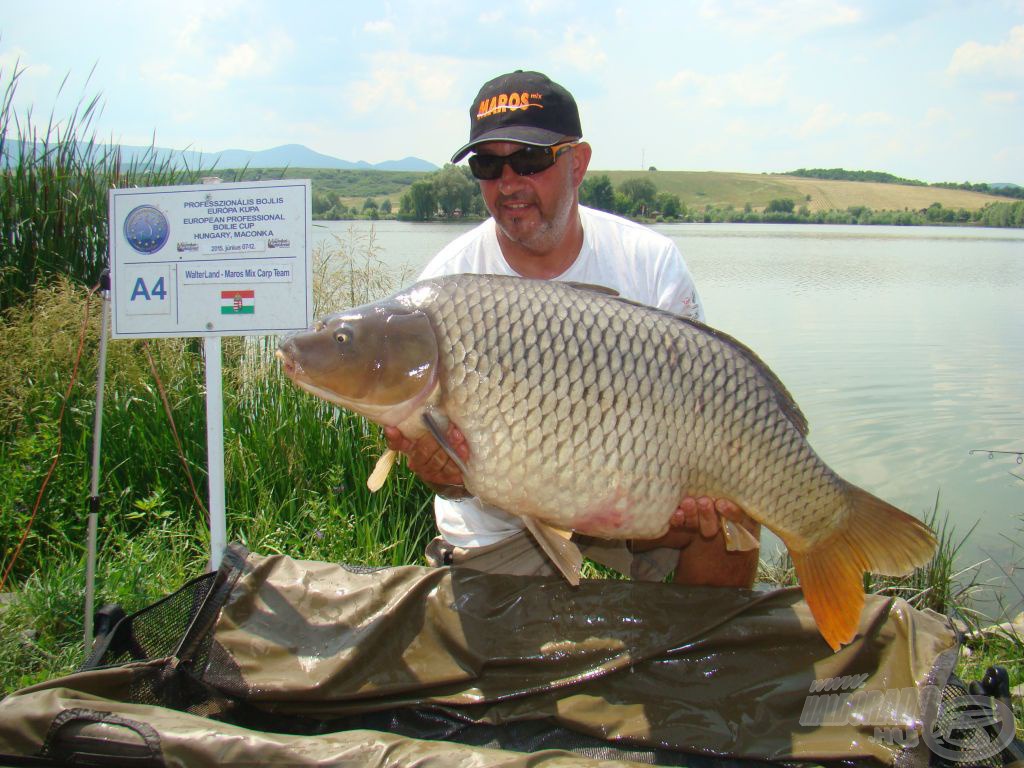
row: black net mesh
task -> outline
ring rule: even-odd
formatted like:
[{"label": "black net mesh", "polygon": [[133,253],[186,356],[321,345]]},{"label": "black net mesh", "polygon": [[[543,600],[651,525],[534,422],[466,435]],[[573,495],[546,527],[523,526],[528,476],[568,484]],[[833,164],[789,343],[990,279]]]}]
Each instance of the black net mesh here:
[{"label": "black net mesh", "polygon": [[165,658],[174,654],[205,603],[218,574],[208,573],[195,579],[171,595],[123,619],[95,645],[93,652],[82,666],[80,671],[120,665],[134,661],[145,661]]}]

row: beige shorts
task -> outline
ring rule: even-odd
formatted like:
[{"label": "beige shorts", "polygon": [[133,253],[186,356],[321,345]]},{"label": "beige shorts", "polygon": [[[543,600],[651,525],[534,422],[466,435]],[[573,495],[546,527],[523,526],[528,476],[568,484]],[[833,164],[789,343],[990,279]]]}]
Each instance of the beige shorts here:
[{"label": "beige shorts", "polygon": [[[515,575],[555,575],[559,572],[529,532],[523,530],[514,535],[488,546],[469,548],[454,546],[439,536],[429,543],[425,551],[426,560],[432,566],[459,566],[485,572]],[[585,557],[607,566],[634,580],[641,581],[662,581],[675,569],[679,555],[679,549],[659,548],[637,553],[630,552],[626,541],[598,539],[574,534],[573,539]]]}]

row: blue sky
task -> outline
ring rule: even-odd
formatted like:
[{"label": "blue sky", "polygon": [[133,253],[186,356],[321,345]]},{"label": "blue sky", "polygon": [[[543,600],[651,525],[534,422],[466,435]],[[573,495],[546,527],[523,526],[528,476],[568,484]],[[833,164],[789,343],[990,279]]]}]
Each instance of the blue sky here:
[{"label": "blue sky", "polygon": [[[381,3],[253,0],[37,2],[0,1],[0,65],[5,83],[17,60],[24,69],[16,94],[20,111],[32,104],[36,117],[62,116],[79,97],[102,94],[100,136],[131,144],[148,144],[209,152],[232,148],[256,150],[294,142],[344,159],[377,162],[413,155],[441,165],[467,137],[469,105],[484,80],[516,68],[542,70],[570,89],[579,101],[584,130],[595,149],[591,168],[780,172],[803,166],[882,170],[928,181],[1024,181],[1024,0],[830,0],[630,2],[527,0],[517,5],[425,0]],[[55,96],[64,76],[69,75],[62,98]]]}]

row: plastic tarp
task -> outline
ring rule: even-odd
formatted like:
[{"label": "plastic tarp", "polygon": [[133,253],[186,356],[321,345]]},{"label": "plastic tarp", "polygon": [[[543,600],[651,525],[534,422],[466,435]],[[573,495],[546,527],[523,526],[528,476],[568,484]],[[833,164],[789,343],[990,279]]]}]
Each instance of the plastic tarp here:
[{"label": "plastic tarp", "polygon": [[[53,756],[114,746],[135,756],[150,755],[154,765],[443,766],[628,765],[632,762],[723,766],[732,761],[858,761],[887,765],[927,765],[930,751],[919,739],[901,745],[883,735],[928,729],[936,709],[928,692],[946,684],[956,660],[957,636],[944,617],[914,609],[902,600],[868,595],[857,639],[834,654],[820,637],[798,589],[755,591],[604,580],[585,581],[575,589],[559,578],[511,577],[450,568],[402,567],[370,571],[279,556],[266,557],[231,547],[213,585],[192,596],[187,629],[179,638],[146,644],[143,617],[135,616],[132,637],[111,633],[122,648],[103,648],[92,664],[137,659],[85,671],[13,694],[0,703],[0,754]],[[594,746],[614,745],[612,758]],[[585,748],[566,751],[573,739]]]}]

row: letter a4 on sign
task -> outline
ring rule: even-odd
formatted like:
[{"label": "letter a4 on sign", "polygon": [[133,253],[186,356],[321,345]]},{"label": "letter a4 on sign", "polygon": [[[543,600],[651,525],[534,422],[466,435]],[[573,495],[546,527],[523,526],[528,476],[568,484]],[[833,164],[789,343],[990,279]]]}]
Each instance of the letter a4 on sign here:
[{"label": "letter a4 on sign", "polygon": [[255,314],[255,290],[228,290],[226,291],[221,291],[221,315],[246,314]]},{"label": "letter a4 on sign", "polygon": [[144,265],[135,267],[128,272],[122,290],[122,297],[127,308],[126,314],[135,316],[152,315],[168,315],[171,309],[170,288],[173,284],[166,266],[160,265],[153,267]]}]

